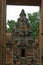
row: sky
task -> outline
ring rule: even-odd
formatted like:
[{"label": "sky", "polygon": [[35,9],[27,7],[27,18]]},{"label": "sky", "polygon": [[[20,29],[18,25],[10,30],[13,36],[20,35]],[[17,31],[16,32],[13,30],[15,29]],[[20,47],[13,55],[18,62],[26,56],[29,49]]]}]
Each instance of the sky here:
[{"label": "sky", "polygon": [[27,16],[27,13],[32,13],[40,11],[39,10],[39,6],[24,6],[12,5],[7,5],[6,8],[7,6],[6,15],[6,21],[9,20],[15,20],[17,23],[17,19],[18,19],[22,9],[24,9]]}]

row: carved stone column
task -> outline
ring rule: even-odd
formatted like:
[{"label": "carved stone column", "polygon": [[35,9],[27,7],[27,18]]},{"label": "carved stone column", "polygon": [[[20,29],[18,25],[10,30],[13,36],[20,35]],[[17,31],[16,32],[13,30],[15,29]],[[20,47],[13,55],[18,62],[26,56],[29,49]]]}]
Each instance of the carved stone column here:
[{"label": "carved stone column", "polygon": [[42,55],[43,43],[43,0],[42,0],[41,4],[41,8],[40,19],[40,24],[39,29],[40,27],[39,33],[39,37],[40,49],[40,65],[43,65],[42,62],[42,57],[43,55]]},{"label": "carved stone column", "polygon": [[6,41],[5,37],[6,25],[5,27],[6,23],[5,24],[6,20],[6,0],[0,0],[0,65],[4,65],[5,53],[5,41]]}]

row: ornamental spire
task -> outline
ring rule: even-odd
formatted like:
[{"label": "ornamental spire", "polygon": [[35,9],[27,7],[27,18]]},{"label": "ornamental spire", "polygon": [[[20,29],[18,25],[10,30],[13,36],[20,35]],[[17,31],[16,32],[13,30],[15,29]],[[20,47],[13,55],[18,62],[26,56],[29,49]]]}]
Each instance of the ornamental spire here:
[{"label": "ornamental spire", "polygon": [[26,14],[23,8],[20,14],[20,16],[26,16]]}]

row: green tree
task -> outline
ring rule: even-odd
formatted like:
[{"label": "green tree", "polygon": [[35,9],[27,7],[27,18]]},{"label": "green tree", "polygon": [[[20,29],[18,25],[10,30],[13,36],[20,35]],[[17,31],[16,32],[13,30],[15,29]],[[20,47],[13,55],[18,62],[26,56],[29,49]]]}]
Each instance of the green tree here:
[{"label": "green tree", "polygon": [[37,37],[39,32],[38,33],[39,27],[39,21],[40,15],[39,17],[39,12],[35,12],[35,13],[30,14],[32,13],[28,13],[28,18],[30,22],[31,32],[32,30],[32,34],[34,41]]},{"label": "green tree", "polygon": [[8,20],[6,25],[10,26],[9,27],[8,29],[7,27],[7,32],[12,32],[13,28],[15,27],[16,23],[14,20]]}]

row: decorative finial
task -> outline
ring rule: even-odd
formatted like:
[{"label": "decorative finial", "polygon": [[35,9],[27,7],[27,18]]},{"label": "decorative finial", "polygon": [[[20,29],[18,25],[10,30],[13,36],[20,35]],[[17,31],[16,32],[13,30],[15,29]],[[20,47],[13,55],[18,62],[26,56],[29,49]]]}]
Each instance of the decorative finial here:
[{"label": "decorative finial", "polygon": [[26,14],[23,8],[20,14],[20,16],[26,16]]}]

